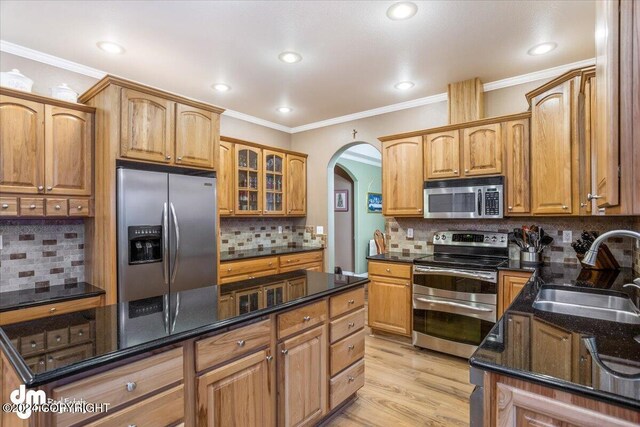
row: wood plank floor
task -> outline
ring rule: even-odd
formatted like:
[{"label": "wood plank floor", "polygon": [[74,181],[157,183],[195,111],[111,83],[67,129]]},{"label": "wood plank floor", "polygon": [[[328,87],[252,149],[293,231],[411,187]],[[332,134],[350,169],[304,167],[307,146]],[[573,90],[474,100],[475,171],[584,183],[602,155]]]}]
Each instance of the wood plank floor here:
[{"label": "wood plank floor", "polygon": [[358,393],[358,398],[350,405],[345,408],[326,425],[331,427],[372,426],[469,426],[469,397],[474,387],[469,382],[469,369],[467,360],[430,351],[417,349],[409,344],[377,336],[367,335],[365,341],[365,385]]}]

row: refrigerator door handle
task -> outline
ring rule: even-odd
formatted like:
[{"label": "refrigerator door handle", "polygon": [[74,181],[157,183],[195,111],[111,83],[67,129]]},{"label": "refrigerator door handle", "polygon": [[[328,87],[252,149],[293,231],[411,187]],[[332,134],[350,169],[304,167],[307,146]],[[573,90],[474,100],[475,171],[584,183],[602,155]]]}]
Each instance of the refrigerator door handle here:
[{"label": "refrigerator door handle", "polygon": [[180,306],[180,292],[176,293],[176,307],[175,312],[173,315],[173,319],[171,323],[171,327],[169,333],[173,333],[175,331],[176,321],[177,323],[177,318],[179,314]]},{"label": "refrigerator door handle", "polygon": [[163,298],[163,324],[166,335],[170,333],[169,325],[170,309],[170,303],[169,296],[168,294],[164,294],[162,298]]},{"label": "refrigerator door handle", "polygon": [[162,258],[163,266],[163,272],[164,284],[168,286],[169,274],[169,269],[168,258],[169,250],[168,227],[168,215],[167,204],[166,201],[163,205],[162,224],[162,234],[163,254]]},{"label": "refrigerator door handle", "polygon": [[177,272],[179,260],[180,246],[180,237],[179,226],[175,208],[172,202],[170,202],[170,207],[174,225],[175,231],[176,242],[175,247],[175,260],[172,271],[171,279],[171,283],[173,283],[175,279]]}]

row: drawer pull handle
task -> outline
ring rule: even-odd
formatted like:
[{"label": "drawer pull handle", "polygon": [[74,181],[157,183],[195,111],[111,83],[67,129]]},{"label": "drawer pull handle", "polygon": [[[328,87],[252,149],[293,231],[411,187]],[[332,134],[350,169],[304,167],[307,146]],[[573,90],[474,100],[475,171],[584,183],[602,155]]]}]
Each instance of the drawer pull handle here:
[{"label": "drawer pull handle", "polygon": [[391,271],[391,269],[390,268],[386,268],[386,272],[390,273]]},{"label": "drawer pull handle", "polygon": [[355,346],[352,344],[348,346],[348,350],[350,351],[354,350]]},{"label": "drawer pull handle", "polygon": [[43,191],[44,189],[44,187],[40,185],[40,186],[37,187],[38,191]]},{"label": "drawer pull handle", "polygon": [[267,265],[272,266],[273,262],[269,262],[269,264]]},{"label": "drawer pull handle", "polygon": [[238,342],[237,340],[237,345],[240,347],[244,347],[245,345],[245,340],[239,340]]},{"label": "drawer pull handle", "polygon": [[44,365],[45,364],[45,360],[43,359],[39,361],[40,366],[41,365]]},{"label": "drawer pull handle", "polygon": [[50,308],[49,312],[50,310],[50,314],[51,313],[55,312],[57,309],[56,307],[51,307],[53,308]]},{"label": "drawer pull handle", "polygon": [[47,189],[47,191],[52,191],[52,186],[48,186]]},{"label": "drawer pull handle", "polygon": [[82,205],[78,205],[77,208],[77,210],[82,210],[83,208],[83,206]]},{"label": "drawer pull handle", "polygon": [[166,160],[170,160],[171,158],[171,156],[170,155],[166,155],[165,159],[166,157]]},{"label": "drawer pull handle", "polygon": [[61,340],[61,336],[56,336],[56,342],[60,342]]},{"label": "drawer pull handle", "polygon": [[36,343],[35,341],[31,341],[31,348],[35,348],[37,344]]},{"label": "drawer pull handle", "polygon": [[309,316],[304,316],[303,319],[304,322],[306,322],[310,321],[311,317]]},{"label": "drawer pull handle", "polygon": [[31,204],[29,207],[29,209],[33,210],[37,207],[36,206],[35,204]]},{"label": "drawer pull handle", "polygon": [[62,209],[61,208],[61,206],[59,205],[55,205],[55,209],[58,210]]},{"label": "drawer pull handle", "polygon": [[227,271],[227,272],[231,272],[232,270],[232,268],[228,268]]},{"label": "drawer pull handle", "polygon": [[348,382],[350,383],[356,380],[355,379],[353,376],[349,376],[348,378]]},{"label": "drawer pull handle", "polygon": [[126,389],[128,392],[132,392],[136,389],[137,385],[136,382],[127,382],[126,385]]},{"label": "drawer pull handle", "polygon": [[4,209],[8,209],[9,207],[9,205],[5,203],[3,205],[2,203],[2,208]]},{"label": "drawer pull handle", "polygon": [[355,322],[349,322],[348,324],[348,328],[352,328],[355,327]]},{"label": "drawer pull handle", "polygon": [[271,362],[273,358],[273,357],[274,356],[270,355],[266,357],[267,362]]},{"label": "drawer pull handle", "polygon": [[348,304],[351,305],[355,303],[355,300],[351,299],[352,300],[348,300]]},{"label": "drawer pull handle", "polygon": [[565,210],[569,208],[568,207],[567,205],[563,205],[562,208],[563,209]]},{"label": "drawer pull handle", "polygon": [[180,156],[176,158],[178,159],[176,160],[181,161],[182,159],[182,157]]},{"label": "drawer pull handle", "polygon": [[288,350],[287,349],[284,349],[280,352],[284,355],[287,355],[288,354]]}]

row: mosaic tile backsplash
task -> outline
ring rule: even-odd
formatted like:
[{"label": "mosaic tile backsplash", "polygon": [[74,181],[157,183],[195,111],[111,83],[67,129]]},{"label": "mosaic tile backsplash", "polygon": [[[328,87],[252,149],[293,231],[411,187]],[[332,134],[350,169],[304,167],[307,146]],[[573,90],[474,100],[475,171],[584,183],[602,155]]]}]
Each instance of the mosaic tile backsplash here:
[{"label": "mosaic tile backsplash", "polygon": [[[288,246],[293,247],[305,246],[316,247],[324,247],[326,236],[315,234],[315,227],[304,224],[304,219],[275,218],[221,218],[220,223],[221,243],[220,252]],[[278,227],[282,227],[282,233],[279,232]]]},{"label": "mosaic tile backsplash", "polygon": [[[386,229],[387,247],[390,252],[398,252],[424,254],[433,254],[433,246],[432,242],[434,232],[445,230],[485,230],[503,232],[507,232],[525,224],[535,224],[544,229],[546,233],[553,237],[554,241],[543,253],[544,262],[553,262],[571,264],[578,264],[575,252],[569,243],[562,243],[562,231],[571,229],[574,241],[578,239],[583,230],[602,232],[615,229],[625,229],[640,230],[640,221],[632,217],[616,217],[615,222],[610,218],[593,217],[589,218],[529,218],[507,218],[500,220],[483,220],[479,221],[457,220],[431,220],[407,218],[386,218]],[[621,266],[634,268],[640,271],[640,250],[636,249],[632,239],[624,238],[613,238],[606,241],[607,245]],[[518,247],[511,245],[510,252],[511,258],[519,258]],[[414,228],[414,238],[407,238],[407,228]]]},{"label": "mosaic tile backsplash", "polygon": [[63,220],[57,221],[45,220],[0,220],[0,234],[3,240],[3,247],[0,251],[0,292],[7,292],[26,288],[43,287],[84,281],[84,225],[82,220]]}]

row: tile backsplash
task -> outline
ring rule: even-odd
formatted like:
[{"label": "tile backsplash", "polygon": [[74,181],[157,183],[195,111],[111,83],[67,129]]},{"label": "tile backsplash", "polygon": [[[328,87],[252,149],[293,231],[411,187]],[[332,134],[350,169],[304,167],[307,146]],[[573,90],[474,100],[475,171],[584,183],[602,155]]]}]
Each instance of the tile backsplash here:
[{"label": "tile backsplash", "polygon": [[[508,232],[525,224],[535,224],[544,229],[546,233],[553,237],[554,241],[543,253],[544,262],[555,262],[571,264],[578,264],[575,252],[569,243],[562,243],[562,232],[567,229],[572,231],[572,241],[578,240],[583,230],[602,232],[615,229],[640,229],[640,221],[632,217],[616,217],[614,222],[611,218],[598,217],[582,218],[507,218],[500,220],[431,220],[408,218],[386,218],[386,229],[387,247],[389,252],[397,252],[427,254],[433,253],[433,246],[432,242],[434,232],[445,230],[485,230],[503,232]],[[606,243],[621,266],[640,269],[639,251],[630,238],[611,238]],[[512,245],[510,253],[513,258],[518,258],[518,248]],[[413,238],[407,237],[407,228],[414,228]]]},{"label": "tile backsplash", "polygon": [[[223,252],[286,246],[295,247],[302,246],[321,247],[325,246],[325,235],[314,234],[315,227],[304,224],[304,219],[277,218],[220,218],[221,245],[220,250]],[[282,232],[279,232],[278,227],[282,227]]]},{"label": "tile backsplash", "polygon": [[84,281],[84,224],[82,220],[0,220],[0,234],[3,240],[3,247],[0,251],[0,292],[12,291],[26,288],[43,287]]}]

